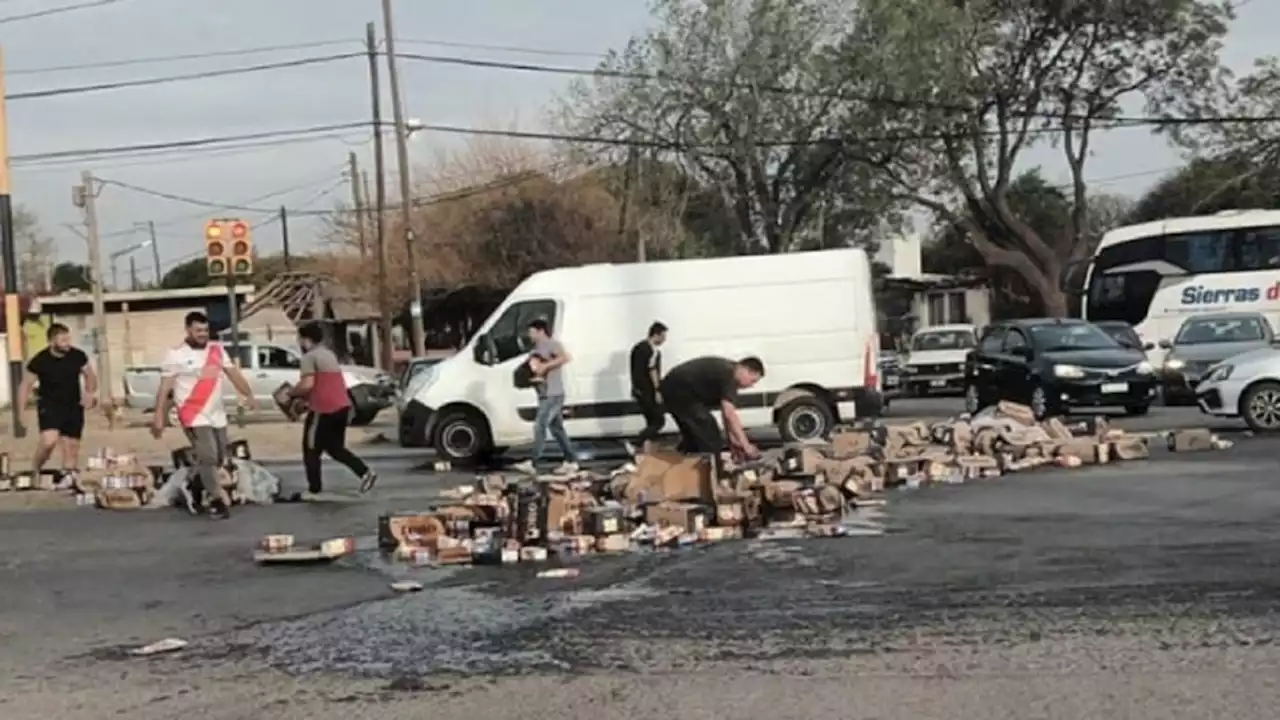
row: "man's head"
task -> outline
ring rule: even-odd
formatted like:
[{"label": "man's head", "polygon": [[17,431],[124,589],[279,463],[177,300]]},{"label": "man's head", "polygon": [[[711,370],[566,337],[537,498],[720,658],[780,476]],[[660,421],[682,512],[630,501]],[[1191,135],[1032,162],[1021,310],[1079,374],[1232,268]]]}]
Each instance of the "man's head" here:
[{"label": "man's head", "polygon": [[535,343],[548,339],[551,335],[551,329],[549,324],[544,318],[537,318],[529,323],[527,330],[528,338]]},{"label": "man's head", "polygon": [[660,322],[654,322],[650,327],[647,335],[648,339],[653,345],[658,346],[662,345],[666,340],[668,329],[666,325]]},{"label": "man's head", "polygon": [[53,352],[60,354],[67,352],[71,347],[71,336],[69,328],[65,325],[60,323],[52,323],[46,333],[48,345]]},{"label": "man's head", "polygon": [[309,351],[318,345],[322,344],[324,340],[324,334],[323,329],[319,323],[311,322],[303,325],[298,329],[299,345],[304,352]]},{"label": "man's head", "polygon": [[750,356],[741,359],[735,363],[734,372],[735,380],[740,388],[749,388],[755,385],[765,374],[763,363],[758,357]]},{"label": "man's head", "polygon": [[203,312],[193,311],[186,315],[184,321],[187,342],[194,347],[204,347],[210,339],[209,319]]}]

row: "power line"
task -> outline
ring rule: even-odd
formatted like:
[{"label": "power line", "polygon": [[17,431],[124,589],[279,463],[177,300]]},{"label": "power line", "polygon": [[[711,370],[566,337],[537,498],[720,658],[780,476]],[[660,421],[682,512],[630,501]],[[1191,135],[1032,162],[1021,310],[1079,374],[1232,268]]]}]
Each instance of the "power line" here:
[{"label": "power line", "polygon": [[408,45],[420,45],[482,50],[523,54],[548,56],[593,58],[598,60],[602,58],[605,54],[580,51],[571,51],[504,45],[483,44],[429,39],[402,39],[396,38],[397,43]]},{"label": "power line", "polygon": [[353,52],[324,56],[308,57],[278,62],[158,77],[48,89],[8,94],[5,99],[10,102],[138,87],[212,78],[321,64],[359,57],[364,57],[364,53]]},{"label": "power line", "polygon": [[108,68],[155,64],[227,57],[240,57],[251,55],[358,44],[356,40],[328,40],[244,48],[227,50],[157,56],[148,56],[72,64],[8,70],[8,76],[47,74],[70,71],[103,69]]},{"label": "power line", "polygon": [[0,17],[0,24],[4,24],[21,21],[34,19],[81,10],[94,8],[114,4],[123,0],[91,0],[93,1],[57,7],[21,14],[4,17]]}]

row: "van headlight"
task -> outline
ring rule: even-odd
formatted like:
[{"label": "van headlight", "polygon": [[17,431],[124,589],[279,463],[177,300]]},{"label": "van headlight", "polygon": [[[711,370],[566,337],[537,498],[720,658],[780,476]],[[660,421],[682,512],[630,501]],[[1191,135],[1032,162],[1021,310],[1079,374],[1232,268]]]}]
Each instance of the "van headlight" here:
[{"label": "van headlight", "polygon": [[1083,378],[1085,374],[1083,369],[1079,366],[1058,364],[1053,366],[1053,372],[1056,377],[1066,379],[1078,379]]},{"label": "van headlight", "polygon": [[1185,362],[1177,358],[1167,359],[1164,365],[1166,369],[1175,371],[1180,370],[1185,367]]},{"label": "van headlight", "polygon": [[1233,366],[1229,365],[1219,365],[1208,372],[1203,381],[1204,382],[1220,382],[1228,380],[1231,376],[1233,371]]}]

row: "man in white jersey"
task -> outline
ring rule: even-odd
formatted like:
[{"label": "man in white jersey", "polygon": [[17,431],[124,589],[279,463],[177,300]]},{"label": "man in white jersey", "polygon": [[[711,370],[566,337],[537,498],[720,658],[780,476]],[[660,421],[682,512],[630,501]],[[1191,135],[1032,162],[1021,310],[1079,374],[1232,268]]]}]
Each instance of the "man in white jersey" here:
[{"label": "man in white jersey", "polygon": [[249,409],[256,409],[256,402],[251,387],[221,345],[210,341],[209,320],[202,312],[191,312],[185,317],[186,337],[184,343],[168,351],[162,364],[162,377],[151,433],[158,439],[162,436],[167,420],[169,395],[173,395],[179,421],[192,446],[205,494],[209,501],[208,510],[210,517],[217,519],[229,518],[229,508],[223,500],[218,481],[218,469],[227,463],[228,421],[223,400],[223,377],[228,378]]}]

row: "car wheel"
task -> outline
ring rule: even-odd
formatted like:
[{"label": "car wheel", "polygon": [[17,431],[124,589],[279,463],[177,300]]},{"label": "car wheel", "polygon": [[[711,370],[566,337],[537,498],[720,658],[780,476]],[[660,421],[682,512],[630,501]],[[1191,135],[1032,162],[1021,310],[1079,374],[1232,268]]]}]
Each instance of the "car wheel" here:
[{"label": "car wheel", "polygon": [[1269,433],[1280,431],[1280,383],[1268,381],[1254,384],[1246,390],[1240,402],[1240,413],[1252,431]]},{"label": "car wheel", "polygon": [[964,397],[964,402],[965,412],[971,415],[975,414],[982,410],[985,406],[982,399],[980,390],[976,384],[972,383],[967,383],[965,388]]},{"label": "car wheel", "polygon": [[1125,406],[1125,413],[1130,416],[1144,416],[1148,414],[1150,409],[1150,403],[1142,403],[1144,404],[1130,405]]},{"label": "car wheel", "polygon": [[1030,407],[1036,420],[1040,421],[1044,420],[1054,414],[1048,394],[1043,386],[1038,385],[1033,389],[1030,401]]},{"label": "car wheel", "polygon": [[446,412],[437,422],[432,440],[432,445],[441,459],[460,464],[474,463],[490,452],[491,442],[488,429],[482,417],[475,411],[460,409]]},{"label": "car wheel", "polygon": [[830,433],[835,421],[831,408],[817,397],[807,396],[790,401],[779,410],[777,423],[780,434],[784,442],[800,442],[826,438]]}]

